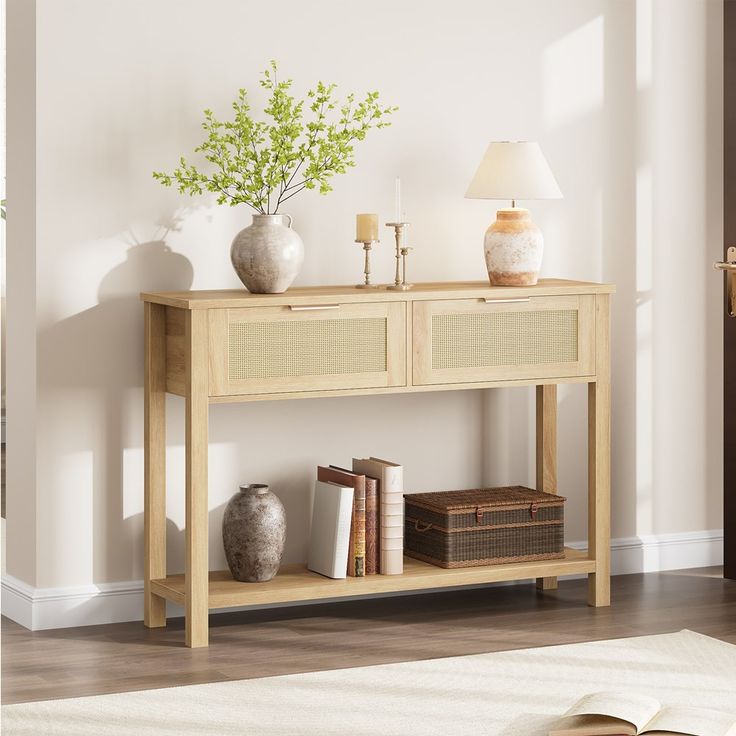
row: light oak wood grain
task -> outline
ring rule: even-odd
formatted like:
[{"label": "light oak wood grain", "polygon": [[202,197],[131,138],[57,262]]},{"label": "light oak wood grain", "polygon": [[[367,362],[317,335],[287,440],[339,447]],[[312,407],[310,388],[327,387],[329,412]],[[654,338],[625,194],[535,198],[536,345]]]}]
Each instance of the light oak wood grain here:
[{"label": "light oak wood grain", "polygon": [[[442,588],[530,578],[542,575],[571,575],[591,572],[595,567],[595,562],[589,558],[586,551],[567,549],[565,559],[513,563],[476,567],[444,569],[410,558],[405,558],[403,575],[375,575],[334,580],[310,571],[303,565],[284,566],[276,577],[265,583],[251,584],[234,581],[228,571],[211,572],[209,580],[209,605],[211,609],[246,605],[271,604],[295,601],[327,599],[405,591]],[[180,605],[187,599],[184,576],[173,575],[153,582],[154,590],[160,595]]]},{"label": "light oak wood grain", "polygon": [[[270,397],[280,393],[309,393],[317,391],[368,389],[387,387],[404,387],[406,380],[406,303],[396,301],[392,302],[353,304],[336,304],[328,310],[292,311],[288,306],[252,307],[245,309],[209,309],[210,325],[211,395],[215,397],[265,394]],[[379,319],[385,321],[386,356],[385,371],[356,371],[318,375],[303,374],[282,376],[276,375],[245,379],[237,379],[229,377],[229,357],[230,353],[229,326],[235,324],[288,324],[295,327],[306,323],[332,325],[339,320]],[[288,353],[288,346],[280,346],[283,352]],[[349,343],[344,349],[348,354],[351,349]]]},{"label": "light oak wood grain", "polygon": [[160,627],[166,624],[166,602],[152,590],[151,580],[166,575],[166,493],[165,470],[166,432],[165,402],[166,384],[165,306],[146,302],[144,312],[145,334],[144,393],[144,442],[146,450],[144,460],[144,622],[147,627]]},{"label": "light oak wood grain", "polygon": [[440,391],[451,391],[496,388],[518,388],[532,385],[575,384],[590,382],[595,376],[589,375],[576,376],[535,378],[516,380],[500,380],[457,383],[435,384],[363,389],[364,388],[335,390],[311,391],[300,391],[269,394],[248,394],[228,396],[210,396],[210,403],[214,404],[225,403],[240,403],[256,401],[262,401],[352,396],[369,396],[402,393],[422,393]]},{"label": "light oak wood grain", "polygon": [[192,310],[186,313],[185,349],[186,395],[185,419],[186,427],[186,501],[186,558],[185,586],[186,644],[191,647],[208,646],[208,602],[207,598],[208,562],[208,392],[209,379],[208,358],[208,312]]},{"label": "light oak wood grain", "polygon": [[[485,381],[527,380],[533,383],[542,378],[590,375],[594,373],[595,360],[594,345],[591,337],[594,327],[594,297],[589,295],[573,295],[569,296],[531,296],[528,302],[487,302],[483,299],[448,299],[414,302],[413,307],[413,385],[451,384]],[[433,317],[440,315],[452,316],[457,315],[479,316],[505,314],[555,312],[561,310],[577,313],[577,342],[576,359],[556,362],[503,363],[499,365],[471,365],[447,368],[438,368],[433,365],[436,347],[433,343]]]},{"label": "light oak wood grain", "polygon": [[183,397],[186,393],[185,382],[185,322],[186,310],[172,307],[166,307],[166,336],[165,340],[166,358],[166,391]]},{"label": "light oak wood grain", "polygon": [[[539,385],[536,390],[536,488],[547,493],[557,493],[557,385]],[[557,588],[557,577],[552,577],[537,578],[537,587],[542,590],[552,590]]]},{"label": "light oak wood grain", "polygon": [[229,391],[228,366],[228,335],[229,309],[212,309],[208,311],[209,326],[209,396],[228,396],[235,391]]},{"label": "light oak wood grain", "polygon": [[[346,287],[318,287],[292,290],[282,295],[252,295],[242,291],[142,294],[147,310],[165,309],[165,340],[158,343],[166,390],[186,396],[186,575],[168,577],[160,562],[146,569],[146,586],[151,602],[164,597],[184,605],[186,617],[186,644],[192,647],[208,645],[208,609],[252,602],[273,603],[477,584],[523,578],[539,578],[542,589],[552,590],[559,574],[590,573],[591,604],[609,604],[609,395],[608,296],[614,289],[609,285],[547,279],[534,287],[515,288],[491,287],[481,283],[423,284],[408,292],[364,291]],[[400,576],[371,576],[350,589],[351,582],[326,581],[302,569],[285,570],[270,584],[251,585],[237,583],[217,572],[209,583],[207,553],[207,456],[209,403],[466,389],[537,384],[538,397],[537,436],[538,485],[546,490],[556,490],[556,383],[589,383],[590,555],[568,551],[564,560],[448,570],[410,561],[407,574]],[[303,308],[330,305],[329,319],[381,318],[386,322],[386,370],[322,375],[310,368],[310,375],[293,375],[274,370],[272,375],[231,368],[239,353],[230,351],[229,340],[249,332],[229,329],[232,324],[254,322],[271,335],[271,325],[291,321],[312,326],[325,319],[325,310]],[[577,312],[577,340],[570,344],[569,316],[559,329],[566,360],[551,364],[547,346],[540,349],[543,360],[520,365],[517,360],[498,365],[435,369],[432,364],[433,338],[430,321],[433,314],[528,314],[547,311]],[[151,506],[146,543],[161,544],[153,530],[161,525],[160,512]],[[161,441],[154,430],[146,432],[146,454],[161,457]],[[501,317],[503,325],[545,325],[552,319],[519,320]],[[155,406],[159,389],[146,379],[147,405]],[[230,375],[255,375],[259,378],[234,378]],[[250,342],[238,349],[248,355]],[[149,614],[148,622],[161,620]],[[151,479],[160,477],[146,470]]]},{"label": "light oak wood grain", "polygon": [[140,294],[142,300],[185,309],[237,308],[261,306],[296,305],[333,303],[336,298],[340,303],[394,301],[417,301],[440,298],[452,299],[475,298],[520,298],[530,296],[552,295],[612,293],[615,289],[614,285],[559,279],[541,279],[537,285],[528,287],[492,287],[486,282],[437,282],[417,284],[409,291],[399,292],[382,289],[369,290],[357,289],[353,286],[324,286],[292,288],[282,294],[251,294],[244,290],[188,291]]}]

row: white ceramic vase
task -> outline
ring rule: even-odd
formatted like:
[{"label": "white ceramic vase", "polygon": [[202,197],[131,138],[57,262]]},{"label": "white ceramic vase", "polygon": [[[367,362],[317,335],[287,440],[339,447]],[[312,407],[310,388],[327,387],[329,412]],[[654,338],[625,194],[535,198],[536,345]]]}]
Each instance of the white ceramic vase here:
[{"label": "white ceramic vase", "polygon": [[231,248],[231,261],[238,276],[249,291],[253,293],[283,293],[288,289],[300,271],[304,257],[304,247],[300,236],[291,228],[292,220],[290,215],[259,215],[253,215],[253,223],[238,233],[234,239]]},{"label": "white ceramic vase", "polygon": [[543,237],[539,228],[532,222],[528,210],[520,208],[497,210],[497,219],[486,231],[484,243],[485,258],[491,285],[508,286],[536,285],[542,260],[543,250]]}]

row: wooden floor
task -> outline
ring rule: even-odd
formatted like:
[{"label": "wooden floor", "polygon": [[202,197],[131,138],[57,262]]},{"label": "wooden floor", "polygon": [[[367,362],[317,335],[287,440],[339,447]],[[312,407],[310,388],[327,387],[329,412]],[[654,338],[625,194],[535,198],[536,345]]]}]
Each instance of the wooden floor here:
[{"label": "wooden floor", "polygon": [[531,584],[342,602],[237,613],[211,615],[210,648],[191,650],[183,647],[182,619],[173,620],[166,629],[148,630],[139,622],[31,633],[4,618],[2,633],[2,702],[10,703],[135,690],[487,652],[676,631],[686,627],[736,644],[736,582],[722,580],[718,569],[621,576],[613,579],[613,606],[594,610],[586,606],[586,580],[562,581],[558,590],[539,594]]}]

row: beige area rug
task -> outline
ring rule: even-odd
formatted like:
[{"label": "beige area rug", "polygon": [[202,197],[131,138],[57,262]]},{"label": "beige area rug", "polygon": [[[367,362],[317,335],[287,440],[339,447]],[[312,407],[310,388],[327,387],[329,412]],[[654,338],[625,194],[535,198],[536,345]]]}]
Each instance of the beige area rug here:
[{"label": "beige area rug", "polygon": [[50,736],[61,734],[79,736],[175,735],[260,736],[290,735],[339,736],[472,736],[497,733],[503,736],[545,735],[551,722],[583,694],[600,690],[618,690],[649,694],[666,704],[688,704],[736,712],[736,646],[689,631],[679,633],[294,675],[5,706],[2,710],[4,736]]}]

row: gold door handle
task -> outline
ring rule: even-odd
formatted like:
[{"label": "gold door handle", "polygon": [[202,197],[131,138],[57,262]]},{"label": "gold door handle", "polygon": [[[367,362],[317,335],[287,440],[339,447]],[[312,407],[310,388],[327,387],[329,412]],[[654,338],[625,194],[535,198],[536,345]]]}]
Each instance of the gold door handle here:
[{"label": "gold door handle", "polygon": [[311,311],[332,310],[339,309],[341,305],[337,304],[325,304],[323,305],[289,305],[289,309],[292,311]]},{"label": "gold door handle", "polygon": [[519,298],[484,298],[484,302],[487,304],[499,304],[522,303],[526,303],[530,302],[530,297],[521,297]]},{"label": "gold door handle", "polygon": [[725,271],[727,282],[727,309],[730,317],[736,317],[736,246],[732,246],[727,249],[726,258],[726,262],[714,262],[714,269]]}]

